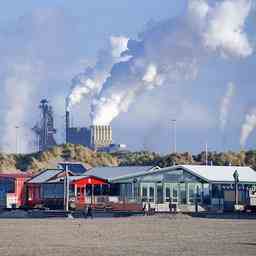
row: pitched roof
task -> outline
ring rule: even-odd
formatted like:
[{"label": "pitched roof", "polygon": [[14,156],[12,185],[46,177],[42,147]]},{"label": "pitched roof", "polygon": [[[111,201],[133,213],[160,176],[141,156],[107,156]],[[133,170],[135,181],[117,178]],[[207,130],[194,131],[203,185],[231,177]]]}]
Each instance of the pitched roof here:
[{"label": "pitched roof", "polygon": [[138,174],[147,172],[158,167],[150,166],[122,166],[118,167],[96,167],[86,172],[86,175],[90,175],[101,178],[107,180],[111,180],[119,178],[126,177]]},{"label": "pitched roof", "polygon": [[59,174],[60,173],[64,171],[60,169],[48,169],[46,170],[45,170],[32,178],[32,179],[27,182],[30,183],[43,183],[48,181],[52,178]]},{"label": "pitched roof", "polygon": [[256,171],[249,167],[233,166],[215,166],[193,165],[182,165],[180,166],[176,166],[176,168],[179,167],[183,168],[196,175],[211,182],[234,182],[234,178],[233,175],[235,171],[236,169],[239,175],[239,181],[242,182],[256,182]]},{"label": "pitched roof", "polygon": [[75,174],[82,174],[86,172],[87,170],[91,169],[91,166],[88,164],[87,164],[80,162],[62,162],[58,163],[58,167],[59,166],[62,168],[60,169],[65,169],[65,166],[68,165],[68,170]]},{"label": "pitched roof", "polygon": [[[68,178],[69,182],[73,182],[73,181],[88,177],[87,175],[80,175],[76,176],[69,176]],[[57,177],[57,178],[49,180],[48,183],[55,183],[62,182],[64,179],[64,177]]]}]

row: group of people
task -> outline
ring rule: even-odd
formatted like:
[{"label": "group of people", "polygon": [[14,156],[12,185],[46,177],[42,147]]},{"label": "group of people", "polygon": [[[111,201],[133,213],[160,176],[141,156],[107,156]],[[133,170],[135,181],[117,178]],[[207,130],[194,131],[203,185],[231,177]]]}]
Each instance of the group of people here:
[{"label": "group of people", "polygon": [[[144,204],[143,209],[144,215],[153,215],[155,211],[155,209],[150,207],[152,206],[151,205],[149,201],[148,203]],[[170,199],[169,202],[169,212],[172,213],[177,213],[177,204],[172,202],[172,199]]]}]

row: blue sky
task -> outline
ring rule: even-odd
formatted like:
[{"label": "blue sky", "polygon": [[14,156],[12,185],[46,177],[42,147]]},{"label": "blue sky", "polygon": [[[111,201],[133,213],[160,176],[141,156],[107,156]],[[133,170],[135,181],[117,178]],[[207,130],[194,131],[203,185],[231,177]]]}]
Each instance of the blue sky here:
[{"label": "blue sky", "polygon": [[[46,97],[50,99],[54,109],[58,133],[57,138],[60,143],[64,140],[64,115],[65,99],[70,91],[72,78],[78,74],[88,75],[87,65],[93,67],[93,78],[106,73],[110,78],[96,98],[100,103],[101,97],[105,99],[120,92],[122,88],[127,95],[136,92],[136,96],[132,100],[128,97],[124,98],[125,107],[119,104],[119,114],[111,121],[115,143],[126,143],[133,150],[152,150],[164,153],[170,152],[173,140],[170,120],[177,119],[177,150],[182,151],[200,152],[207,141],[210,150],[222,150],[227,149],[240,150],[242,128],[247,129],[246,141],[243,146],[248,149],[255,147],[256,107],[255,96],[255,26],[255,8],[249,6],[250,0],[202,0],[157,1],[111,0],[106,1],[98,0],[91,1],[81,0],[72,1],[40,0],[10,1],[1,3],[0,16],[0,87],[3,97],[0,103],[0,132],[5,135],[0,140],[1,150],[11,152],[15,150],[15,126],[20,126],[20,152],[32,151],[34,138],[29,129],[38,121],[37,105],[41,98]],[[93,97],[85,97],[72,109],[73,123],[78,126],[87,126],[91,124],[90,115]],[[117,60],[109,59],[111,54],[110,36],[114,36],[119,40],[126,37],[128,41],[128,54],[132,56],[131,60],[125,60],[125,65],[121,65]],[[229,97],[228,90],[231,82],[235,91]],[[96,104],[96,114],[101,114],[101,106]],[[141,91],[135,86],[149,86]],[[225,129],[220,129],[220,119],[224,123]],[[217,24],[217,33],[213,24]],[[102,108],[107,110],[108,104]],[[220,111],[223,106],[222,118]],[[141,80],[145,82],[137,84]]]},{"label": "blue sky", "polygon": [[[137,34],[150,19],[158,20],[177,15],[179,12],[180,14],[185,7],[185,0],[178,1],[160,0],[161,4],[157,1],[150,1],[142,0],[138,1],[134,0],[110,0],[106,1],[98,0],[91,1],[87,0],[78,0],[74,1],[62,0],[29,0],[23,1],[11,0],[9,1],[5,1],[1,4],[0,17],[1,24],[12,23],[20,17],[28,14],[32,12],[36,9],[53,8],[60,8],[65,10],[70,15],[79,18],[81,34],[82,32],[84,34],[85,40],[89,41],[89,46],[85,54],[94,54],[103,44],[102,42],[108,37],[113,34],[124,34],[128,36],[136,36]],[[89,32],[89,39],[87,36]]]}]

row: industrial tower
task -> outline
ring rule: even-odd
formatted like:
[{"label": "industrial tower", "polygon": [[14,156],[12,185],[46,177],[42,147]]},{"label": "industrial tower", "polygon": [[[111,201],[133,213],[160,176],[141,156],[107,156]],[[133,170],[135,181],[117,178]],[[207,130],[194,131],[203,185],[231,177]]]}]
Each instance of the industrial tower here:
[{"label": "industrial tower", "polygon": [[42,151],[51,148],[56,145],[56,142],[54,138],[54,134],[56,134],[56,130],[54,127],[54,123],[53,112],[52,108],[49,104],[47,99],[42,99],[40,102],[39,109],[40,107],[41,113],[40,122],[35,125],[32,129],[36,134],[38,138],[38,147],[39,151]]}]

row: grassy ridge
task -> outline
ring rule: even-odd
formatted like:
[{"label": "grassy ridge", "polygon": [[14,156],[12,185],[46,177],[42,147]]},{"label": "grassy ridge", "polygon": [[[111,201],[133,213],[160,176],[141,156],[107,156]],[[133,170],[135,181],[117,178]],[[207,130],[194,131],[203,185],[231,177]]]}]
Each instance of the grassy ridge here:
[{"label": "grassy ridge", "polygon": [[[108,154],[110,153],[98,153],[80,145],[64,144],[45,151],[36,153],[21,155],[23,154],[6,154],[0,153],[0,172],[14,172],[18,170],[37,172],[42,169],[55,167],[58,162],[64,161],[64,158],[70,161],[78,161],[92,167],[97,166],[116,166],[120,165],[122,166],[127,165],[131,166],[136,165],[157,165],[161,167],[170,166],[174,164],[205,164],[205,151],[195,155],[193,155],[187,152],[183,153],[171,154],[162,156],[153,152],[142,151],[138,152],[116,153]],[[228,165],[230,164],[240,166],[247,165],[256,169],[256,150],[249,150],[251,151],[229,152],[208,152],[208,162],[214,165]]]}]

